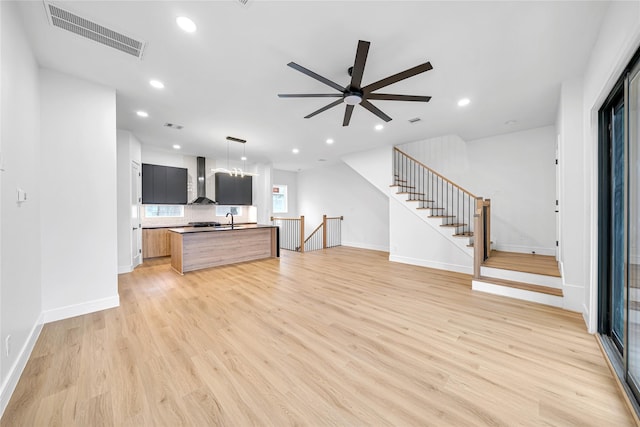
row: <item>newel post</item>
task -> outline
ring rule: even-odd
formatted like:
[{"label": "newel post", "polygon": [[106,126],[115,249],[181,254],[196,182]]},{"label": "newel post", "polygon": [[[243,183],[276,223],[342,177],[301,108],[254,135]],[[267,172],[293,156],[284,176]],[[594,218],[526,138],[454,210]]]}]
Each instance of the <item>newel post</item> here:
[{"label": "newel post", "polygon": [[474,216],[474,255],[473,264],[474,262],[473,274],[474,278],[480,278],[481,265],[484,259],[484,240],[483,217],[483,201],[481,197],[477,197],[476,200],[476,204]]},{"label": "newel post", "polygon": [[304,217],[302,214],[300,217],[300,252],[304,252],[304,240],[305,242],[304,226],[305,220],[304,222]]},{"label": "newel post", "polygon": [[325,213],[323,216],[323,221],[322,225],[323,231],[322,235],[323,241],[323,249],[326,249],[327,247],[327,216]]}]

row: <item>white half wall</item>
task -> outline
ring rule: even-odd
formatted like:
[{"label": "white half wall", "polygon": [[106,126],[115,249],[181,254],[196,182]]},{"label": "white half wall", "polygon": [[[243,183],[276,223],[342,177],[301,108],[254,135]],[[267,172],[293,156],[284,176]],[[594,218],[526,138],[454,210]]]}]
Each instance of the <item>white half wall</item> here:
[{"label": "white half wall", "polygon": [[555,255],[556,226],[555,221],[555,150],[556,132],[554,126],[540,128],[494,136],[466,142],[457,136],[452,135],[399,145],[398,148],[474,194],[491,200],[491,222],[492,240],[496,249],[517,252]]},{"label": "white half wall", "polygon": [[389,222],[388,197],[351,168],[342,162],[327,167],[305,170],[298,173],[298,213],[305,216],[305,225],[307,236],[322,220],[322,215],[335,216],[344,216],[342,227],[342,245],[385,251],[389,251]]},{"label": "white half wall", "polygon": [[[48,177],[40,172],[40,104],[38,67],[21,24],[22,20],[15,2],[0,2],[0,121],[0,170],[0,205],[0,344],[0,414],[3,412],[25,366],[42,326],[41,261],[40,243],[41,239],[40,215],[42,192],[41,182]],[[18,187],[27,193],[27,201],[19,203],[16,196]],[[6,339],[10,336],[10,349],[6,348]]]},{"label": "white half wall", "polygon": [[117,275],[117,202],[116,115],[115,90],[43,68],[40,73],[41,103],[41,179],[42,275],[42,301],[45,321],[53,321],[119,305]]}]

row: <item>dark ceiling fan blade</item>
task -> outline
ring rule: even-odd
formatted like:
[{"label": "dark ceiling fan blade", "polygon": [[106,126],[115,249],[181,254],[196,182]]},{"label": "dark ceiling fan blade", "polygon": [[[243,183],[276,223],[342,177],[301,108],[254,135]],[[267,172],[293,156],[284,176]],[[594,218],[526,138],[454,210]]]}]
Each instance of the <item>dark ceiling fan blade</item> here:
[{"label": "dark ceiling fan blade", "polygon": [[343,101],[342,99],[339,99],[315,111],[304,117],[305,118],[310,118],[320,113],[336,106],[344,102]]},{"label": "dark ceiling fan blade", "polygon": [[345,111],[345,113],[343,121],[343,126],[348,126],[350,122],[351,117],[354,109],[354,105],[347,105]]},{"label": "dark ceiling fan blade", "polygon": [[420,96],[406,95],[386,94],[374,93],[370,93],[366,95],[367,100],[368,99],[383,100],[404,101],[430,102],[431,96]]},{"label": "dark ceiling fan blade", "polygon": [[343,93],[344,88],[336,83],[312,71],[293,62],[291,62],[286,65],[297,70],[335,89]]},{"label": "dark ceiling fan blade", "polygon": [[367,57],[370,44],[370,42],[360,40],[358,44],[354,65],[352,70],[351,79],[351,87],[360,89],[362,79]]},{"label": "dark ceiling fan blade", "polygon": [[283,98],[306,98],[325,97],[329,97],[334,98],[339,97],[343,97],[343,94],[339,93],[335,93],[337,94],[278,94],[278,97]]},{"label": "dark ceiling fan blade", "polygon": [[363,99],[360,104],[362,106],[380,118],[386,122],[388,122],[392,120],[392,118],[387,115],[372,104],[368,101]]},{"label": "dark ceiling fan blade", "polygon": [[362,88],[363,93],[367,94],[376,90],[387,86],[397,82],[416,75],[430,70],[433,68],[429,62],[424,63],[409,69],[373,83]]}]

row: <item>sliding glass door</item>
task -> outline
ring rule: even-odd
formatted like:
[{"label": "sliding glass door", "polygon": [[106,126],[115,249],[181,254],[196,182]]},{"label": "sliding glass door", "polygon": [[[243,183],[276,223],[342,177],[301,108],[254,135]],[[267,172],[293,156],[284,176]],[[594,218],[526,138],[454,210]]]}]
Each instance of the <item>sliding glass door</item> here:
[{"label": "sliding glass door", "polygon": [[630,76],[628,88],[628,115],[629,119],[627,152],[628,162],[628,182],[627,203],[628,209],[627,230],[627,258],[626,267],[628,294],[627,307],[627,325],[628,329],[627,340],[628,351],[627,358],[627,379],[631,387],[637,394],[640,381],[640,234],[640,100],[640,70],[636,69]]},{"label": "sliding glass door", "polygon": [[640,323],[640,63],[636,60],[627,70],[616,86],[600,111],[599,184],[599,296],[599,329],[619,374],[635,395],[636,399],[640,400]]}]

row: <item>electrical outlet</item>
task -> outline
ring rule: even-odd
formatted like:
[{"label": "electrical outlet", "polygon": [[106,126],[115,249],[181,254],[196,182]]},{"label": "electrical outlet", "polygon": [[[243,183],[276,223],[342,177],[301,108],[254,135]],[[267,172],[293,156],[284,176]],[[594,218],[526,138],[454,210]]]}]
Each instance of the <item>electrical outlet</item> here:
[{"label": "electrical outlet", "polygon": [[11,353],[11,335],[8,335],[5,340],[5,346],[6,356],[9,357]]}]

